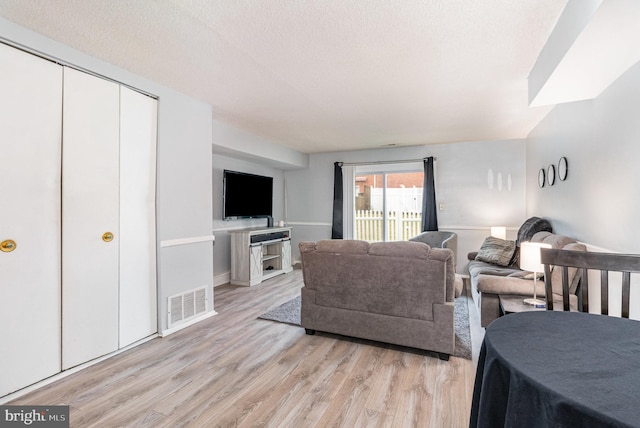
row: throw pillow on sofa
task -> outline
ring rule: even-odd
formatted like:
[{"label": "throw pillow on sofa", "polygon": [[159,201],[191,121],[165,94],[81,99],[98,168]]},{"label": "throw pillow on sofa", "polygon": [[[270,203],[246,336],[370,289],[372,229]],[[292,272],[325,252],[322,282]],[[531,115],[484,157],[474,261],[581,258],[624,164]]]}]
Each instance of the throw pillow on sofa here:
[{"label": "throw pillow on sofa", "polygon": [[516,247],[515,241],[508,240],[492,237],[487,237],[484,241],[475,258],[475,260],[481,261],[494,264],[501,266],[509,266],[513,257]]}]

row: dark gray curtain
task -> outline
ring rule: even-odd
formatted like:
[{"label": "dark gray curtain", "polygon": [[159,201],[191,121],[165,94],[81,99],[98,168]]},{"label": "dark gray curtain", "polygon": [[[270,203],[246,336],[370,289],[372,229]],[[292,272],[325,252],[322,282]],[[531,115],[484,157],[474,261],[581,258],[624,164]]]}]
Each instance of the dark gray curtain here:
[{"label": "dark gray curtain", "polygon": [[333,208],[332,231],[332,239],[343,239],[343,187],[342,164],[341,162],[334,162],[334,191]]},{"label": "dark gray curtain", "polygon": [[429,157],[424,159],[423,158],[424,168],[423,201],[422,206],[422,231],[438,231],[436,200],[434,180],[434,157]]}]

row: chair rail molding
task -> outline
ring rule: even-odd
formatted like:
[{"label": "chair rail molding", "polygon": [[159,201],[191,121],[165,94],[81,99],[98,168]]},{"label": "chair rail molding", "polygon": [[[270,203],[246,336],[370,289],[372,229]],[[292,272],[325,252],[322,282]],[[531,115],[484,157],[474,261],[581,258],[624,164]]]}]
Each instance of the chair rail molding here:
[{"label": "chair rail molding", "polygon": [[199,236],[193,237],[164,240],[161,241],[161,248],[197,243],[208,242],[215,242],[215,235],[206,235],[204,236]]}]

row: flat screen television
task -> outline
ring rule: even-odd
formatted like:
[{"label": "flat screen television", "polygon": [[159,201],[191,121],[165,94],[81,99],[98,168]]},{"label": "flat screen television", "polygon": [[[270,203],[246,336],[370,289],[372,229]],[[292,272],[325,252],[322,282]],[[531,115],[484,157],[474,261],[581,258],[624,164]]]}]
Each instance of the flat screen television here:
[{"label": "flat screen television", "polygon": [[273,178],[264,176],[251,174],[228,170],[224,170],[223,175],[223,212],[224,220],[229,220],[245,218],[267,218],[272,217],[273,185]]}]

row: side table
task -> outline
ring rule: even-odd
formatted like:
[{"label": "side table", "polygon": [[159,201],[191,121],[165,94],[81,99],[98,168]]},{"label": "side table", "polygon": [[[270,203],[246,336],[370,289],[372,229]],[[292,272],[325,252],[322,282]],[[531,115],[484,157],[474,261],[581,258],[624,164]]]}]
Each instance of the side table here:
[{"label": "side table", "polygon": [[525,296],[515,295],[499,294],[500,309],[501,315],[504,315],[513,313],[535,311],[544,311],[547,309],[544,307],[541,308],[523,303]]}]

